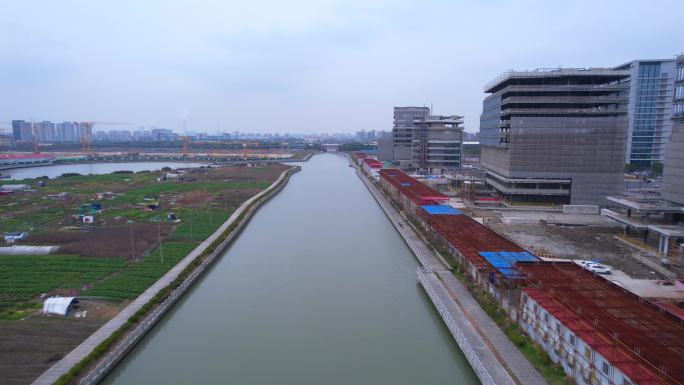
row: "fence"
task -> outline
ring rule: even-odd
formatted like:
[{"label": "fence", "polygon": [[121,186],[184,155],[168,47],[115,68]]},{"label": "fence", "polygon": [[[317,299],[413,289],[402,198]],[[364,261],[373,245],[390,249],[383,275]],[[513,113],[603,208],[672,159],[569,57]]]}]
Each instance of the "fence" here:
[{"label": "fence", "polygon": [[128,334],[100,361],[98,365],[81,379],[78,385],[90,385],[97,384],[120,361],[186,292],[225,249],[239,233],[251,218],[252,214],[265,202],[271,198],[285,186],[291,174],[300,170],[299,166],[288,171],[287,178],[281,183],[254,202],[234,229],[209,255],[165,300],[139,323],[132,332]]},{"label": "fence", "polygon": [[423,268],[417,269],[417,276],[419,281],[425,290],[441,316],[443,320],[479,379],[483,385],[496,385],[488,371],[475,352],[467,339],[455,321],[452,315],[441,300],[430,283],[426,276]]}]

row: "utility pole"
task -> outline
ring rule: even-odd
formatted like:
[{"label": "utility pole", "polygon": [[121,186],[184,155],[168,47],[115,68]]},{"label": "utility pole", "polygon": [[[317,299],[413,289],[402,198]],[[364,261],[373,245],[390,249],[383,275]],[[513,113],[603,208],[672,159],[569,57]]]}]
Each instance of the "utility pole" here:
[{"label": "utility pole", "polygon": [[130,234],[131,252],[131,261],[134,261],[135,259],[134,245],[133,230],[133,226],[132,228],[133,221],[129,220],[128,221]]},{"label": "utility pole", "polygon": [[194,241],[193,228],[192,216],[191,218],[190,216],[189,223],[190,227],[190,231],[191,241]]},{"label": "utility pole", "polygon": [[158,214],[157,216],[157,221],[158,237],[159,243],[160,257],[160,261],[162,265],[164,262],[163,248],[161,236],[160,227],[160,218]]}]

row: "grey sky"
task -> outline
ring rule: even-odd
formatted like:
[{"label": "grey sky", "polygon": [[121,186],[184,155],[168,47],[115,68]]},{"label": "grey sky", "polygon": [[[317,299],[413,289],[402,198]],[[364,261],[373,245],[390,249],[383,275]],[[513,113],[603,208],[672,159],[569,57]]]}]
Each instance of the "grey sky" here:
[{"label": "grey sky", "polygon": [[154,1],[0,1],[0,122],[13,119],[110,121],[172,128],[180,132],[184,116],[189,130],[215,132],[218,119],[222,131],[277,132],[333,132],[391,128],[393,105],[433,105],[436,113],[465,115],[467,131],[477,131],[484,84],[505,70],[563,66],[614,66],[635,58],[668,58],[684,51],[684,34],[681,27],[684,1],[501,1]]}]

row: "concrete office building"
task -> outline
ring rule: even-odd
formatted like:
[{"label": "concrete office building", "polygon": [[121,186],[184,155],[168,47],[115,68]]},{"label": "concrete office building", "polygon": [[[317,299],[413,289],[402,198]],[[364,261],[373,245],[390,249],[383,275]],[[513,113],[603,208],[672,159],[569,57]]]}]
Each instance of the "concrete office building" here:
[{"label": "concrete office building", "polygon": [[24,141],[28,142],[33,141],[33,137],[32,124],[23,120],[12,120],[12,127],[13,137],[14,141]]},{"label": "concrete office building", "polygon": [[630,85],[628,111],[628,132],[625,163],[629,163],[640,169],[648,169],[652,163],[664,163],[666,149],[672,130],[672,102],[674,93],[675,59],[665,59],[663,60],[637,60],[629,62],[615,68],[617,70],[630,71],[630,78],[628,82]]},{"label": "concrete office building", "polygon": [[600,68],[590,69],[553,69],[506,73],[486,86],[485,92],[490,94],[484,99],[480,125],[481,163],[486,172],[486,180],[508,204],[533,204],[556,205],[560,204],[599,205],[606,203],[606,196],[618,193],[622,188],[627,131],[626,94],[629,86],[625,83],[630,75],[629,71]]},{"label": "concrete office building", "polygon": [[412,159],[413,128],[415,119],[426,119],[430,114],[430,109],[427,107],[394,107],[394,118],[392,134],[393,146],[393,161],[398,163],[402,167],[408,167]]},{"label": "concrete office building", "polygon": [[673,123],[671,138],[668,146],[666,158],[664,165],[664,171],[662,193],[662,197],[667,200],[684,206],[684,55],[680,55],[677,59],[676,64],[676,81],[674,95],[672,119]]},{"label": "concrete office building", "polygon": [[413,120],[412,141],[412,156],[410,169],[422,174],[431,175],[454,174],[460,169],[461,165],[463,138],[463,117],[455,115],[451,116],[431,116],[424,118],[417,118]]}]

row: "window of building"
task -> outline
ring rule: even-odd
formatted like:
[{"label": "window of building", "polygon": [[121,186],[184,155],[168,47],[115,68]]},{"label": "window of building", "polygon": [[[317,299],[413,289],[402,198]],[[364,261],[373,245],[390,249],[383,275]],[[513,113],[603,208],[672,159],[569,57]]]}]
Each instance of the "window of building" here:
[{"label": "window of building", "polygon": [[548,313],[544,313],[544,319],[547,323],[549,320],[549,315]]},{"label": "window of building", "polygon": [[556,325],[556,332],[560,334],[561,332],[561,326],[560,322],[557,322]]},{"label": "window of building", "polygon": [[675,90],[675,98],[680,99],[684,99],[684,86],[682,85],[678,85]]},{"label": "window of building", "polygon": [[605,361],[603,361],[602,366],[602,370],[604,374],[609,375],[610,373],[610,365]]},{"label": "window of building", "polygon": [[576,339],[575,335],[570,335],[570,343],[573,347],[576,343]]},{"label": "window of building", "polygon": [[632,382],[628,379],[623,377],[622,385],[634,385],[633,382]]},{"label": "window of building", "polygon": [[584,355],[587,360],[591,360],[592,351],[591,350],[588,346],[585,346],[584,353]]}]

